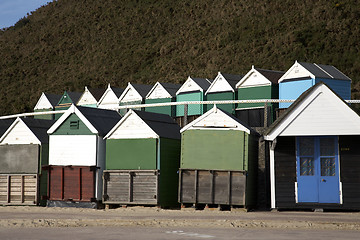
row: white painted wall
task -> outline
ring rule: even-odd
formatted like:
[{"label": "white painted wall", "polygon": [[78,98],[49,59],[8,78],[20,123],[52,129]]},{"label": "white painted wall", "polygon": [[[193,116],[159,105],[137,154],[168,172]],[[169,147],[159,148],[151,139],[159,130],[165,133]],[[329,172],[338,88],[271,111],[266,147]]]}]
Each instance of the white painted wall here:
[{"label": "white painted wall", "polygon": [[167,98],[172,98],[172,97],[161,84],[160,85],[158,81],[153,88],[150,93],[146,98],[148,99],[152,99]]},{"label": "white painted wall", "polygon": [[142,101],[142,96],[132,87],[134,86],[128,85],[124,92],[125,93],[120,100],[122,102],[138,101]]},{"label": "white painted wall", "polygon": [[69,165],[82,166],[92,166],[97,165],[96,156],[97,158],[97,135],[49,135],[49,165],[56,165],[65,166]]},{"label": "white painted wall", "polygon": [[203,89],[199,86],[189,77],[187,80],[176,93],[177,95],[184,92],[199,91],[203,91]]},{"label": "white painted wall", "polygon": [[37,103],[35,107],[34,106],[34,110],[45,109],[52,109],[53,107],[47,98],[43,92]]},{"label": "white painted wall", "polygon": [[34,134],[26,125],[25,123],[20,120],[20,121],[13,122],[15,123],[10,127],[12,127],[2,139],[2,140],[0,144],[2,145],[9,144],[37,144],[41,145],[41,143]]},{"label": "white painted wall", "polygon": [[106,151],[106,140],[100,137],[97,137],[97,150],[98,148],[97,155],[97,165],[99,168],[96,173],[96,184],[95,195],[98,201],[102,199],[103,185],[103,181],[102,177],[104,168],[105,170]]},{"label": "white painted wall", "polygon": [[97,104],[97,101],[86,87],[85,90],[78,102],[77,105],[82,106],[82,105]]},{"label": "white painted wall", "polygon": [[253,69],[249,75],[244,79],[240,80],[243,82],[237,87],[241,88],[250,87],[262,86],[271,85],[271,82],[265,77],[261,74],[255,70]]},{"label": "white painted wall", "polygon": [[211,85],[207,91],[206,94],[211,93],[219,92],[230,91],[234,92],[234,90],[224,77],[220,74],[218,74],[214,81],[213,81]]},{"label": "white painted wall", "polygon": [[296,62],[284,75],[284,76],[279,79],[279,82],[284,81],[282,80],[290,79],[306,77],[310,77],[314,78],[314,76],[307,70],[302,66]]},{"label": "white painted wall", "polygon": [[135,113],[133,112],[129,114],[122,119],[120,123],[108,138],[109,139],[126,139],[147,138],[158,138],[157,134]]},{"label": "white painted wall", "polygon": [[114,109],[114,107],[118,107],[119,105],[119,100],[118,98],[113,91],[109,88],[108,88],[102,97],[101,101],[99,103],[98,108],[105,109]]}]

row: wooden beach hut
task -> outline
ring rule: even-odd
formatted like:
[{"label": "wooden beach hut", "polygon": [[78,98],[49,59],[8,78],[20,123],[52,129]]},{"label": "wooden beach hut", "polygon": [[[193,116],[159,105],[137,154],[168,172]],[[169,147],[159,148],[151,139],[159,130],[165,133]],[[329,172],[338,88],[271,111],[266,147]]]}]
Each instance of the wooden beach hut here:
[{"label": "wooden beach hut", "polygon": [[[255,68],[253,65],[251,69],[236,85],[237,93],[237,99],[240,100],[272,99],[279,99],[279,90],[278,81],[285,72]],[[264,123],[271,124],[275,119],[275,111],[278,107],[278,103],[267,103],[267,113],[266,111],[267,118],[265,122],[265,104],[263,103],[242,103],[237,106],[236,116],[245,123],[252,127],[264,127]]]},{"label": "wooden beach hut", "polygon": [[[67,110],[72,104],[76,104],[80,98],[82,94],[83,93],[75,92],[65,91],[64,93],[55,107],[55,111],[62,110]],[[62,115],[63,114],[55,114],[55,120],[59,119]]]},{"label": "wooden beach hut", "polygon": [[[237,98],[237,92],[235,91],[235,87],[236,83],[240,81],[240,80],[243,76],[241,75],[229,74],[218,72],[218,73],[214,80],[206,91],[205,93],[207,102],[208,101],[227,100],[236,100]],[[235,108],[236,104],[217,104],[218,108],[232,114],[235,114]],[[212,108],[213,105],[207,105],[208,109]]]},{"label": "wooden beach hut", "polygon": [[97,104],[97,107],[101,109],[107,109],[112,110],[116,109],[119,105],[119,99],[124,90],[125,89],[119,88],[111,87],[109,83],[108,86],[104,93],[101,97]]},{"label": "wooden beach hut", "polygon": [[106,141],[106,169],[104,172],[103,203],[108,204],[112,204],[129,205],[133,204],[140,205],[155,205],[163,207],[171,207],[177,205],[178,174],[180,154],[180,128],[169,115],[134,110],[130,109],[126,114],[113,128],[105,137]]},{"label": "wooden beach hut", "polygon": [[55,121],[50,120],[27,118],[17,118],[0,137],[0,204],[7,205],[33,205],[44,204],[42,197],[47,195],[47,175],[43,173],[42,166],[48,164],[48,136],[46,132]]},{"label": "wooden beach hut", "polygon": [[[155,103],[159,103],[176,102],[176,93],[182,85],[178,84],[166,83],[157,82],[153,87],[148,93],[145,98],[145,103],[148,104]],[[151,112],[165,114],[174,117],[176,116],[176,107],[175,105],[173,106],[148,107],[144,109],[146,110],[144,111]]]},{"label": "wooden beach hut", "polygon": [[[152,86],[151,85],[139,84],[133,84],[129,82],[123,93],[121,95],[119,99],[119,104],[120,106],[129,105],[143,104],[145,102],[145,98],[148,93],[152,88]],[[119,111],[122,116],[125,115],[128,109],[120,109],[120,111]],[[136,110],[145,110],[141,108],[140,108],[136,108]]]},{"label": "wooden beach hut", "polygon": [[179,178],[179,202],[183,204],[196,204],[239,206],[243,206],[247,208],[255,207],[256,201],[257,156],[258,142],[258,134],[242,123],[230,114],[214,106],[214,107],[204,114],[181,129],[181,154]]},{"label": "wooden beach hut", "polygon": [[[326,65],[313,63],[308,63],[295,61],[293,65],[279,80],[279,99],[284,100],[294,100],[298,98],[302,93],[311,87],[320,82],[324,82],[328,86],[343,99],[348,100],[351,98],[351,79],[344,74],[335,67],[330,65]],[[279,108],[285,108],[289,107],[292,103],[286,103],[284,102],[279,104]]]},{"label": "wooden beach hut", "polygon": [[[34,112],[41,112],[54,111],[55,109],[55,107],[58,103],[62,96],[60,95],[45,93],[43,92],[41,95],[34,108]],[[55,118],[54,114],[49,114],[47,115],[35,115],[34,118],[39,119],[46,119],[51,120],[55,119]]]},{"label": "wooden beach hut", "polygon": [[102,139],[114,125],[121,119],[120,115],[115,111],[95,108],[84,107],[72,105],[51,127],[48,131],[49,137],[49,165],[47,168],[49,177],[48,206],[71,206],[96,207],[97,203],[101,201],[102,187],[102,172],[105,166],[105,140]]},{"label": "wooden beach hut", "polygon": [[76,104],[76,105],[86,107],[92,107],[97,108],[97,104],[100,99],[104,93],[106,89],[87,88],[85,85],[85,89],[81,96]]},{"label": "wooden beach hut", "polygon": [[359,158],[360,154],[360,117],[336,93],[325,84],[320,82],[306,91],[272,124],[264,135],[264,139],[269,142],[270,158],[271,208],[282,209],[317,209],[360,210],[360,180],[359,176],[360,168]]},{"label": "wooden beach hut", "polygon": [[[210,86],[212,82],[211,80],[200,78],[194,78],[189,76],[185,82],[176,93],[176,102],[193,101],[205,101],[206,97],[205,93]],[[187,110],[187,114],[188,118],[187,120],[191,121],[206,112],[206,105],[200,104],[189,104]],[[177,122],[181,125],[184,121],[184,105],[178,105],[176,108],[176,116]]]}]

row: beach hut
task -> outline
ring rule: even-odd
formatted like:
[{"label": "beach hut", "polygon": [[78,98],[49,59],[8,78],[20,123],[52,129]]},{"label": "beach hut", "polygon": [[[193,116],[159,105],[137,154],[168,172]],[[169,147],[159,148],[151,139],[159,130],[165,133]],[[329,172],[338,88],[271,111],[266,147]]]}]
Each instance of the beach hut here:
[{"label": "beach hut", "polygon": [[112,129],[105,137],[106,141],[106,169],[104,172],[103,203],[108,204],[115,204],[126,205],[130,204],[143,205],[155,205],[163,207],[172,207],[177,205],[178,174],[180,154],[180,128],[169,115],[134,110],[130,109],[126,114]]},{"label": "beach hut", "polygon": [[[278,80],[283,76],[284,72],[257,68],[256,69],[253,65],[251,69],[236,85],[238,95],[237,100],[273,99],[279,99],[279,91]],[[263,127],[266,119],[267,124],[271,124],[275,118],[275,111],[278,107],[278,103],[267,103],[267,113],[266,111],[267,118],[265,119],[265,103],[242,103],[237,106],[236,116],[251,127]]]},{"label": "beach hut", "polygon": [[[55,109],[55,107],[58,103],[62,96],[60,95],[45,93],[43,92],[41,95],[34,108],[34,112],[41,112],[54,111]],[[54,114],[49,114],[45,115],[35,115],[34,118],[39,119],[45,119],[52,120],[55,118]]]},{"label": "beach hut", "polygon": [[[206,97],[205,93],[210,86],[212,82],[211,80],[200,78],[194,78],[189,76],[185,82],[176,93],[176,102],[193,101],[205,101]],[[187,115],[190,121],[203,114],[206,110],[206,105],[200,104],[189,104],[187,111]],[[184,105],[178,105],[176,108],[176,114],[177,122],[181,124],[183,123],[184,111]]]},{"label": "beach hut", "polygon": [[111,87],[109,83],[108,86],[104,93],[101,97],[97,104],[97,107],[103,109],[108,109],[112,110],[116,109],[119,105],[119,99],[124,90],[125,89],[119,88]]},{"label": "beach hut", "polygon": [[92,107],[96,108],[98,102],[104,93],[106,89],[87,88],[85,85],[85,89],[83,93],[76,104],[76,105],[86,107]]},{"label": "beach hut", "polygon": [[336,93],[325,84],[320,82],[315,85],[302,94],[269,128],[263,138],[269,142],[270,158],[271,208],[284,209],[338,209],[342,210],[349,209],[360,210],[360,180],[359,176],[360,168],[359,158],[360,154],[360,117]]},{"label": "beach hut", "polygon": [[[55,121],[49,120],[26,118],[17,118],[0,137],[0,204],[7,205],[33,205],[44,204],[42,197],[47,195],[47,177],[40,168],[48,163],[48,136],[46,132]],[[3,123],[2,119],[0,122]]]},{"label": "beach hut", "polygon": [[[145,102],[145,98],[148,93],[152,88],[152,86],[151,85],[139,84],[133,84],[129,82],[123,93],[121,95],[119,99],[119,104],[120,106],[141,104]],[[119,113],[123,116],[127,111],[127,109],[120,109]],[[136,108],[136,110],[144,110],[141,108]]]},{"label": "beach hut", "polygon": [[181,154],[179,178],[179,202],[183,204],[198,204],[240,206],[251,208],[255,206],[256,202],[256,193],[258,134],[242,123],[230,114],[214,106],[214,107],[204,114],[181,129]]},{"label": "beach hut", "polygon": [[[176,100],[176,93],[181,86],[180,84],[164,83],[157,82],[153,87],[148,93],[145,98],[145,102],[146,104],[157,103],[162,103],[175,102]],[[151,112],[165,114],[175,117],[176,115],[176,107],[175,105],[173,106],[148,107],[144,109],[146,110],[144,111]]]},{"label": "beach hut", "polygon": [[[225,73],[218,72],[218,74],[205,93],[207,101],[228,100],[236,100],[237,98],[237,93],[235,90],[235,86],[238,81],[242,78],[242,75],[227,74]],[[235,114],[235,104],[220,104],[219,103],[218,108],[232,114]],[[208,105],[209,110],[212,106],[213,105]]]},{"label": "beach hut", "polygon": [[[319,82],[323,82],[339,95],[343,99],[348,101],[351,97],[351,79],[341,72],[335,67],[330,65],[326,65],[313,63],[308,63],[295,61],[294,65],[279,79],[279,100],[294,100],[298,98],[302,93]],[[284,102],[279,104],[279,108],[285,108],[289,107],[292,103],[286,103]]]},{"label": "beach hut", "polygon": [[[55,111],[62,110],[67,110],[72,104],[76,104],[79,100],[82,94],[82,93],[75,92],[65,91],[63,95],[61,97],[59,101],[55,107]],[[59,119],[62,114],[55,114],[55,120]]]},{"label": "beach hut", "polygon": [[108,132],[121,118],[117,111],[108,110],[71,105],[71,106],[51,127],[48,131],[49,137],[49,166],[47,166],[49,177],[48,206],[71,206],[96,207],[97,203],[101,201],[102,185],[102,172],[105,166],[105,140],[102,139]]}]

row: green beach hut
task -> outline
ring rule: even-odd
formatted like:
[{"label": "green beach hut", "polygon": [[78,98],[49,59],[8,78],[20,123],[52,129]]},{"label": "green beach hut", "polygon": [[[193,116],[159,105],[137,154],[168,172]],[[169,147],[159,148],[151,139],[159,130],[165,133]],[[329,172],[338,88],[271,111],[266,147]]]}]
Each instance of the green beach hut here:
[{"label": "green beach hut", "polygon": [[106,141],[106,170],[104,171],[103,203],[108,204],[116,204],[125,205],[129,204],[142,205],[155,205],[163,207],[177,206],[178,173],[180,156],[180,128],[169,115],[134,110],[130,109],[126,114],[112,129],[105,137]]}]

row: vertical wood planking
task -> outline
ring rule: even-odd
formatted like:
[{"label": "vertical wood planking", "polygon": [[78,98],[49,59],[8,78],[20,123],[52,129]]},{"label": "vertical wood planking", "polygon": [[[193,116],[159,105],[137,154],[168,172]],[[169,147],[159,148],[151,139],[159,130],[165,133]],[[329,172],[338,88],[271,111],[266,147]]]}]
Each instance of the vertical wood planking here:
[{"label": "vertical wood planking", "polygon": [[199,202],[198,201],[198,172],[199,171],[195,170],[195,176],[194,187],[194,191],[195,203]]}]

